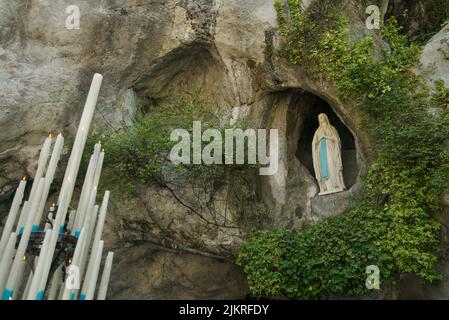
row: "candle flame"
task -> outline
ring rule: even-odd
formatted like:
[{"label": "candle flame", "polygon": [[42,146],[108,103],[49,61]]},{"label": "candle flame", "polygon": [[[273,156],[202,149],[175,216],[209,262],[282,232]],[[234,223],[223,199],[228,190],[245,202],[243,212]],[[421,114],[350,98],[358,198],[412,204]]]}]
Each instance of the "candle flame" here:
[{"label": "candle flame", "polygon": [[22,259],[24,261],[26,261],[26,256],[23,256]]},{"label": "candle flame", "polygon": [[53,201],[52,206],[53,207],[55,207],[55,203]]},{"label": "candle flame", "polygon": [[100,140],[99,139],[98,144],[100,144],[101,146],[102,141]]},{"label": "candle flame", "polygon": [[23,176],[22,179],[22,181],[26,181],[26,176]]},{"label": "candle flame", "polygon": [[102,150],[103,154],[105,151],[104,147]]},{"label": "candle flame", "polygon": [[48,138],[52,139],[50,138],[52,138],[52,134],[50,132]]}]

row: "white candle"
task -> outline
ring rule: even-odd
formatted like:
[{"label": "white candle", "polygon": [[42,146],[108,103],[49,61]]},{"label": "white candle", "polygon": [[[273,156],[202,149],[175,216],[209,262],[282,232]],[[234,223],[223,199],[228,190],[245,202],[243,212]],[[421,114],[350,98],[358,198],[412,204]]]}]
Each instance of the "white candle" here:
[{"label": "white candle", "polygon": [[[68,167],[69,172],[68,172],[67,176],[74,180],[76,180],[82,155],[84,150],[88,132],[90,127],[102,82],[103,77],[99,74],[95,74],[91,85],[80,123],[75,140],[74,147],[72,151]],[[70,183],[72,184],[68,184],[67,197],[67,201],[71,202],[70,201],[73,195],[74,183]]]},{"label": "white candle", "polygon": [[100,267],[104,244],[104,241],[101,240],[99,243],[95,244],[97,247],[95,250],[96,254],[91,256],[91,261],[93,258],[93,265],[92,274],[89,276],[88,281],[84,281],[82,292],[80,296],[80,300],[91,300],[93,299],[97,281],[98,279],[98,275]]},{"label": "white candle", "polygon": [[57,298],[59,289],[60,289],[62,281],[62,268],[60,265],[56,270],[52,278],[52,279],[48,295],[47,300],[54,300]]},{"label": "white candle", "polygon": [[1,259],[0,260],[0,296],[3,296],[3,290],[5,286],[8,276],[10,272],[10,268],[12,264],[14,256],[15,250],[15,246],[17,239],[17,234],[15,233],[11,233],[9,237],[8,242],[3,255]]},{"label": "white candle", "polygon": [[14,225],[17,219],[18,211],[23,198],[25,188],[26,184],[26,179],[21,180],[17,189],[7,218],[3,231],[0,241],[0,260],[2,256],[8,241]]},{"label": "white candle", "polygon": [[[25,270],[26,270],[28,266],[27,258],[28,257],[24,256],[19,264],[18,269],[17,267],[18,273],[17,271],[18,276],[15,285],[16,291],[15,289],[11,298],[13,300],[14,300],[18,299],[18,295],[22,286],[22,283],[25,275]],[[6,292],[6,287],[5,290]]]},{"label": "white candle", "polygon": [[[80,237],[78,238],[77,245],[76,244],[74,255],[73,254],[71,265],[77,266],[78,267],[82,252],[83,247],[84,245],[86,234],[85,229],[83,228],[80,233]],[[67,277],[64,287],[62,298],[62,300],[69,300],[70,298],[75,296],[75,294],[76,290],[69,287],[69,280]]]},{"label": "white candle", "polygon": [[30,271],[28,276],[28,280],[27,281],[26,286],[22,295],[21,301],[22,300],[26,300],[28,296],[29,290],[31,286],[32,279],[34,274],[33,271],[37,265],[38,259],[38,257],[35,261],[33,270],[31,270]]},{"label": "white candle", "polygon": [[104,195],[100,211],[100,215],[98,221],[96,230],[95,239],[94,241],[98,241],[101,239],[104,227],[109,201],[110,195],[110,191],[106,191]]},{"label": "white candle", "polygon": [[29,201],[25,201],[22,207],[20,217],[17,225],[16,232],[17,234],[21,234],[23,231],[24,226],[26,221],[27,214],[29,207]]},{"label": "white candle", "polygon": [[44,187],[43,195],[44,201],[41,202],[36,215],[34,222],[34,226],[39,226],[42,218],[42,216],[51,185],[54,179],[56,168],[60,158],[64,143],[64,139],[61,133],[57,137],[56,141],[50,161],[46,173],[45,177],[46,179],[46,183]]},{"label": "white candle", "polygon": [[58,239],[59,239],[60,231],[61,226],[63,226],[67,212],[68,201],[66,201],[67,193],[68,188],[63,188],[61,198],[60,196],[61,201],[61,205],[58,207],[58,211],[53,226],[49,248],[47,253],[47,257],[45,260],[45,265],[43,269],[41,281],[39,287],[40,290],[44,290],[47,282],[51,266],[53,259],[54,253]]},{"label": "white candle", "polygon": [[100,153],[101,145],[95,144],[94,152],[90,158],[88,169],[86,174],[81,193],[78,207],[73,229],[72,234],[76,236],[83,224],[85,217],[85,213],[88,208],[89,201],[90,195],[92,191],[92,184],[94,179],[95,171]]},{"label": "white candle", "polygon": [[[106,216],[109,199],[110,193],[109,191],[106,191],[104,196],[99,215],[98,220],[95,231],[95,235],[93,243],[96,244],[101,240],[105,220]],[[89,278],[92,274],[94,265],[93,263],[93,259],[90,259],[87,269],[85,279],[85,281],[89,282]],[[96,251],[95,251],[97,247],[94,245],[92,249],[91,257],[96,255]]]},{"label": "white candle", "polygon": [[90,190],[90,182],[94,173],[95,167],[95,159],[94,155],[91,155],[88,167],[81,192],[77,210],[76,209],[77,214],[75,218],[72,231],[72,235],[77,236],[81,227],[82,227],[82,223],[80,219],[84,212],[87,208]]},{"label": "white candle", "polygon": [[[72,150],[67,167],[61,192],[65,194],[63,198],[60,194],[59,204],[61,207],[64,201],[70,203],[73,193],[74,185],[78,172],[81,159],[84,149],[88,133],[98,97],[103,77],[99,74],[95,74],[92,82],[77,132]],[[60,219],[65,218],[66,212],[62,209]],[[68,203],[63,206],[68,208]],[[54,248],[53,242],[50,248]]]},{"label": "white candle", "polygon": [[44,265],[45,267],[45,260],[48,254],[48,251],[51,234],[51,229],[45,232],[45,236],[40,252],[37,265],[35,269],[34,275],[31,284],[27,299],[28,300],[43,300],[44,291],[39,290],[39,286],[41,281]]},{"label": "white candle", "polygon": [[97,298],[97,300],[105,300],[107,295],[107,292],[109,284],[112,267],[114,253],[113,252],[109,252],[107,256],[100,283]]},{"label": "white candle", "polygon": [[105,153],[103,152],[101,152],[98,159],[95,171],[94,179],[93,184],[93,188],[97,190],[98,186],[102,170],[104,159]]},{"label": "white candle", "polygon": [[[45,141],[42,148],[38,162],[38,166],[35,177],[34,176],[34,181],[38,183],[43,176],[47,164],[51,146],[52,139],[50,134],[49,136]],[[31,191],[29,200],[32,200],[35,195],[37,188],[35,184],[33,184]]]},{"label": "white candle", "polygon": [[82,257],[79,265],[80,269],[80,275],[82,278],[85,273],[85,271],[88,259],[88,256],[92,241],[92,237],[94,230],[98,213],[99,209],[99,205],[95,205],[93,209],[89,210],[88,216],[85,222],[86,233],[87,233],[86,237],[86,241],[83,248]]},{"label": "white candle", "polygon": [[2,299],[7,300],[12,296],[16,287],[19,283],[22,275],[23,270],[21,264],[23,263],[22,259],[25,255],[28,245],[35,214],[38,206],[41,200],[42,193],[45,183],[45,178],[41,178],[39,182],[37,187],[35,196],[31,203],[23,233],[18,247],[16,253],[9,277],[6,285]]},{"label": "white candle", "polygon": [[69,221],[67,227],[67,229],[71,231],[73,230],[74,222],[76,215],[76,210],[71,210],[70,214],[69,215]]}]

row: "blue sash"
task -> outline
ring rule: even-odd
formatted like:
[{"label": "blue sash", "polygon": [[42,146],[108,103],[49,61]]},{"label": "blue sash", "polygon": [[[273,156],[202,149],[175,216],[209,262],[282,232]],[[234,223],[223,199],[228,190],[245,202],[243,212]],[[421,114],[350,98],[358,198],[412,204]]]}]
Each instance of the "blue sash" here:
[{"label": "blue sash", "polygon": [[326,181],[327,180],[329,179],[329,169],[328,165],[327,148],[327,142],[326,138],[324,138],[320,140],[320,167],[321,175],[322,179]]}]

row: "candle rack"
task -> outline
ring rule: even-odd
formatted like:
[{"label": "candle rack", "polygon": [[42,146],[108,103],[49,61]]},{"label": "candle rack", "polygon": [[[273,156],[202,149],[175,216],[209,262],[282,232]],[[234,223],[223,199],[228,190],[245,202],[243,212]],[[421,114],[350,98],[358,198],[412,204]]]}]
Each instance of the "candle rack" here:
[{"label": "candle rack", "polygon": [[[76,211],[71,209],[72,197],[91,122],[102,82],[102,75],[96,74],[93,79],[80,122],[57,201],[57,205],[53,204],[45,221],[43,215],[51,187],[64,144],[64,139],[61,133],[56,138],[55,144],[51,133],[46,140],[41,149],[36,172],[27,201],[24,200],[27,181],[24,177],[20,182],[15,194],[0,240],[0,299],[5,300],[20,299],[35,300],[59,300],[94,300],[98,280],[101,275],[96,299],[105,300],[113,261],[113,253],[109,252],[105,262],[102,275],[100,272],[104,243],[102,236],[110,193],[106,190],[101,205],[96,204],[98,186],[105,154],[100,143],[96,144],[87,171]],[[73,270],[76,274],[74,276],[78,281],[72,281]],[[28,264],[30,271],[24,270]]]},{"label": "candle rack", "polygon": [[[51,265],[53,266],[54,264],[61,265],[66,261],[67,263],[73,255],[78,239],[68,233],[64,233],[60,235],[56,245],[55,255],[53,261]],[[35,257],[39,256],[43,243],[45,236],[45,232],[41,231],[35,231],[30,234],[29,244],[25,253],[29,256]],[[19,245],[22,235],[17,236],[17,240],[15,248],[17,249]]]}]

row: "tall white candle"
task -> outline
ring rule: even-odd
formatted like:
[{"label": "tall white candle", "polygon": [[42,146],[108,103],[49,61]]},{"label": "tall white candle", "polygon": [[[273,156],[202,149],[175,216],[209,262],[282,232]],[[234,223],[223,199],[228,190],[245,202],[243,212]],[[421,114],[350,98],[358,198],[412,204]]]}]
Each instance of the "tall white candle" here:
[{"label": "tall white candle", "polygon": [[[58,205],[61,207],[64,201],[70,203],[73,193],[74,185],[78,172],[81,159],[84,149],[88,133],[97,101],[103,77],[99,74],[95,74],[92,82],[77,132],[72,150],[67,167],[61,192]],[[65,219],[66,212],[61,209],[61,214]],[[53,248],[55,244],[52,243],[50,247]],[[64,204],[67,209],[69,204]],[[61,216],[59,220],[64,221]]]},{"label": "tall white candle", "polygon": [[43,196],[45,200],[41,202],[36,215],[34,222],[34,226],[39,226],[46,203],[51,185],[54,179],[55,172],[58,164],[63,147],[64,143],[64,139],[61,133],[57,137],[56,141],[48,167],[45,177],[46,179],[46,183],[44,187]]},{"label": "tall white candle", "polygon": [[24,203],[22,207],[20,217],[17,225],[16,232],[17,234],[21,234],[23,231],[24,226],[26,221],[27,214],[29,207],[29,201],[24,201]]},{"label": "tall white candle", "polygon": [[93,266],[92,273],[89,277],[87,282],[84,282],[82,292],[80,296],[80,300],[92,300],[94,296],[97,281],[100,267],[103,250],[104,245],[104,241],[101,240],[99,243],[95,244],[97,247],[95,251],[95,255],[91,256],[91,259],[93,259]]},{"label": "tall white candle", "polygon": [[106,298],[109,284],[112,267],[114,253],[113,252],[109,252],[107,256],[100,283],[97,298],[97,300],[105,300]]},{"label": "tall white candle", "polygon": [[35,196],[31,203],[26,222],[15,256],[14,260],[8,280],[2,298],[3,300],[7,300],[12,297],[21,276],[22,276],[23,268],[21,265],[23,263],[22,259],[25,255],[28,245],[35,214],[38,206],[41,200],[41,197],[45,182],[45,178],[41,178],[39,182],[37,187]]},{"label": "tall white candle", "polygon": [[98,213],[99,209],[99,205],[95,205],[93,209],[89,210],[89,214],[85,222],[84,228],[85,226],[86,230],[86,240],[85,244],[83,248],[82,257],[79,265],[80,269],[80,276],[83,277],[85,273],[86,266],[88,261],[88,256],[92,241],[92,237],[94,230]]},{"label": "tall white candle", "polygon": [[66,201],[67,193],[68,188],[63,188],[61,198],[61,204],[58,208],[58,212],[57,212],[51,235],[51,238],[48,251],[47,252],[47,257],[45,260],[45,265],[43,269],[41,281],[39,286],[40,290],[44,290],[47,282],[56,246],[60,233],[60,229],[64,222],[66,217],[67,211],[68,201]]},{"label": "tall white candle", "polygon": [[90,190],[90,186],[92,178],[95,168],[95,157],[92,153],[89,163],[84,180],[77,209],[77,214],[75,217],[72,233],[74,236],[79,231],[82,226],[82,222],[80,222],[80,218],[82,214],[87,208]]},{"label": "tall white candle", "polygon": [[[45,141],[42,148],[38,162],[38,166],[34,179],[34,181],[38,183],[42,177],[43,177],[48,160],[48,158],[50,153],[51,143],[52,142],[51,135],[49,135],[49,136]],[[33,184],[30,195],[29,200],[32,200],[35,195],[37,188],[35,184]]]},{"label": "tall white candle", "polygon": [[45,232],[45,236],[40,252],[37,265],[35,269],[27,299],[28,300],[43,300],[44,291],[39,290],[39,286],[42,278],[43,270],[45,264],[45,260],[48,254],[48,251],[51,234],[51,229]]},{"label": "tall white candle", "polygon": [[15,252],[15,246],[17,239],[17,234],[13,232],[14,233],[11,233],[6,247],[3,255],[1,259],[0,260],[0,296],[3,296],[3,290],[5,286],[8,276],[10,272],[10,268],[12,264]]},{"label": "tall white candle", "polygon": [[70,214],[69,215],[69,221],[67,227],[67,229],[71,231],[73,230],[74,222],[76,215],[76,210],[71,210]]},{"label": "tall white candle", "polygon": [[[100,177],[103,164],[104,156],[104,152],[101,152],[98,157],[96,163],[95,170],[90,188],[89,197],[89,203],[95,203],[98,189],[98,185]],[[87,212],[85,211],[81,217],[80,220],[81,224],[85,222]],[[101,147],[101,144],[98,144],[99,147]]]},{"label": "tall white candle", "polygon": [[[26,300],[28,296],[29,290],[31,286],[31,284],[34,274],[33,270],[30,270],[27,281],[26,286],[22,294],[22,296],[21,300]],[[36,267],[38,260],[37,258],[35,261],[34,267]]]},{"label": "tall white candle", "polygon": [[0,260],[2,256],[17,218],[18,213],[20,205],[22,201],[26,184],[26,179],[21,180],[17,189],[7,218],[3,231],[0,241]]},{"label": "tall white candle", "polygon": [[52,279],[48,295],[47,300],[53,300],[57,299],[59,290],[61,286],[62,282],[62,266],[59,266],[56,270],[52,278]]},{"label": "tall white candle", "polygon": [[[67,176],[74,180],[76,180],[82,155],[84,150],[88,132],[90,127],[102,82],[103,77],[99,74],[95,74],[91,85],[80,123],[75,140],[74,147],[72,151],[68,167],[69,172],[68,172]],[[69,203],[73,195],[74,183],[70,183],[72,184],[68,184],[67,197]]]},{"label": "tall white candle", "polygon": [[[27,274],[26,275],[26,270],[28,266],[28,262],[26,261],[29,259],[25,256],[23,256],[22,259],[19,264],[17,270],[19,271],[17,272],[18,276],[15,285],[16,290],[14,290],[12,297],[13,300],[17,300],[19,296],[20,289],[22,288],[23,280]],[[6,292],[6,287],[5,290]]]},{"label": "tall white candle", "polygon": [[[95,233],[92,250],[91,257],[96,255],[96,251],[97,246],[95,246],[101,239],[103,231],[107,210],[110,195],[110,191],[106,191],[104,196],[99,215],[97,224],[95,229]],[[88,282],[90,281],[89,276],[90,278],[93,272],[94,263],[94,260],[90,258],[89,263],[87,269],[85,278],[84,282]]]},{"label": "tall white candle", "polygon": [[93,187],[94,189],[98,189],[99,182],[102,170],[105,154],[104,152],[101,152],[99,156],[95,171],[94,179],[93,182]]},{"label": "tall white candle", "polygon": [[99,153],[100,152],[96,153],[96,149],[100,150],[98,149],[96,144],[95,150],[90,159],[89,164],[84,181],[81,193],[77,210],[77,214],[75,218],[74,225],[72,232],[72,234],[76,236],[83,224],[83,220],[85,212],[88,208],[88,204],[90,195],[92,188],[91,188],[97,160]]},{"label": "tall white candle", "polygon": [[[74,255],[73,254],[71,265],[73,265],[77,267],[79,267],[79,262],[81,257],[82,251],[84,245],[86,234],[85,229],[83,228],[80,233],[80,237],[78,238],[77,245],[76,244]],[[72,297],[74,297],[76,293],[76,289],[70,288],[69,283],[70,279],[67,278],[64,287],[62,298],[62,300],[68,300]]]}]

